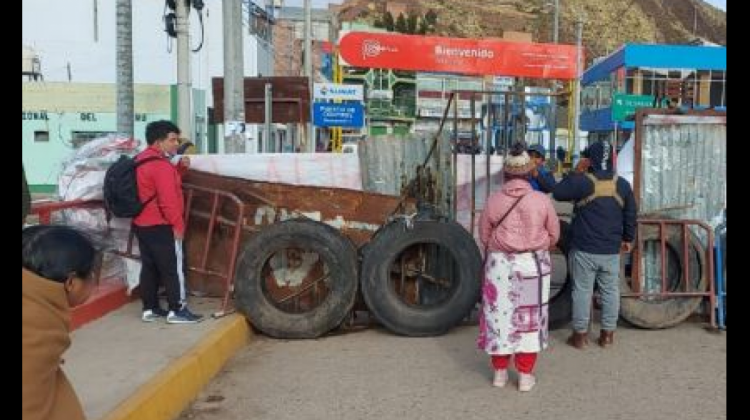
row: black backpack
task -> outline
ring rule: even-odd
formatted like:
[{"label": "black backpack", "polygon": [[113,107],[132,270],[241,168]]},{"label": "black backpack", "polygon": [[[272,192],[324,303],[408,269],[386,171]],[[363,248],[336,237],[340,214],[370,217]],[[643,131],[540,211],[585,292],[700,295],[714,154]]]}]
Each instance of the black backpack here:
[{"label": "black backpack", "polygon": [[114,215],[116,217],[131,218],[139,215],[145,206],[157,196],[155,195],[149,198],[146,202],[142,203],[139,198],[136,174],[136,169],[143,164],[153,161],[163,159],[160,157],[149,157],[136,162],[133,158],[123,155],[105,172],[103,187],[103,192],[104,204],[108,214]]}]

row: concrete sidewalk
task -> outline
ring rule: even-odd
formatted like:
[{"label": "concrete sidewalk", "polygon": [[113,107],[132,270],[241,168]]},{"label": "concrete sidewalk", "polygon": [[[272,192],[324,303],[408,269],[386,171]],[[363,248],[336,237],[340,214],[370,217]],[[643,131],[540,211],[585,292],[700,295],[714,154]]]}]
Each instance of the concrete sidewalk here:
[{"label": "concrete sidewalk", "polygon": [[87,418],[91,420],[108,419],[169,420],[175,418],[212,378],[229,358],[248,343],[252,333],[244,317],[236,314],[219,319],[212,319],[209,315],[219,309],[221,299],[205,299],[191,298],[191,310],[206,315],[205,321],[192,325],[170,325],[162,320],[152,323],[144,323],[140,320],[141,302],[133,302],[75,331],[72,338],[72,346],[64,356],[65,362],[63,366],[83,404]]}]

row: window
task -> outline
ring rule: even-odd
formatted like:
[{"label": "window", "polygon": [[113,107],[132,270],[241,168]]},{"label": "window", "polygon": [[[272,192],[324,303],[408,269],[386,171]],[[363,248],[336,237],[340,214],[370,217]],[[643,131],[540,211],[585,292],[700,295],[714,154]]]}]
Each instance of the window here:
[{"label": "window", "polygon": [[581,105],[583,113],[611,107],[612,91],[615,80],[614,78],[610,78],[609,80],[599,81],[582,88],[581,95]]},{"label": "window", "polygon": [[646,69],[642,69],[640,73],[641,73],[641,86],[640,90],[642,95],[651,95],[651,96],[655,95],[655,74],[653,71]]},{"label": "window", "polygon": [[687,69],[661,69],[644,67],[639,69],[633,68],[627,69],[625,93],[648,95],[663,99],[668,98],[675,106],[698,107],[709,107],[726,106],[726,79],[724,71],[718,71]]},{"label": "window", "polygon": [[49,142],[49,132],[47,131],[35,131],[34,134],[34,142]]},{"label": "window", "polygon": [[582,112],[590,112],[594,110],[596,105],[596,85],[590,85],[582,88],[581,99],[581,104]]},{"label": "window", "polygon": [[603,83],[599,85],[597,105],[598,109],[611,107],[612,93],[612,83]]},{"label": "window", "polygon": [[710,101],[710,105],[713,107],[726,107],[726,71],[712,71],[711,74]]},{"label": "window", "polygon": [[706,107],[710,106],[711,73],[711,70],[702,70],[697,72],[697,84],[696,101],[696,105],[702,107]]}]

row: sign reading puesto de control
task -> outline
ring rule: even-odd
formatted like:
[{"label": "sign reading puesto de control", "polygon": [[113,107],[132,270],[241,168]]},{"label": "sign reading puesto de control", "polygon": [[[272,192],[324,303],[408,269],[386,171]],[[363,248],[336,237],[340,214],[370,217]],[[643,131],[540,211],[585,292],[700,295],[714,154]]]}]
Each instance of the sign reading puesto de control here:
[{"label": "sign reading puesto de control", "polygon": [[313,103],[313,119],[314,125],[321,127],[348,127],[356,128],[364,126],[364,113],[362,103]]},{"label": "sign reading puesto de control", "polygon": [[405,70],[447,72],[482,75],[498,75],[522,77],[564,79],[576,79],[576,45],[514,42],[510,41],[416,36],[387,33],[350,32],[340,39],[340,54],[347,64],[358,67],[399,69]]}]

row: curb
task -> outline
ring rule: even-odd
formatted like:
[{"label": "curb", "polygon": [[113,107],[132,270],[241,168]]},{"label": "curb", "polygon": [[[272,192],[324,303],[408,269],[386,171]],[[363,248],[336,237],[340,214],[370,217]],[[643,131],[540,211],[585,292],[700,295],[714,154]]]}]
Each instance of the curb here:
[{"label": "curb", "polygon": [[162,370],[109,413],[100,420],[173,420],[190,404],[230,358],[250,341],[252,334],[250,327],[244,316],[233,314],[219,321],[220,324],[195,346]]}]

